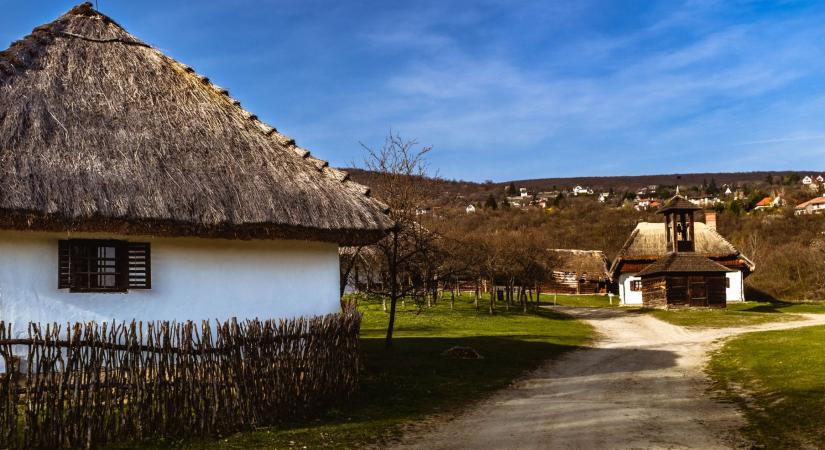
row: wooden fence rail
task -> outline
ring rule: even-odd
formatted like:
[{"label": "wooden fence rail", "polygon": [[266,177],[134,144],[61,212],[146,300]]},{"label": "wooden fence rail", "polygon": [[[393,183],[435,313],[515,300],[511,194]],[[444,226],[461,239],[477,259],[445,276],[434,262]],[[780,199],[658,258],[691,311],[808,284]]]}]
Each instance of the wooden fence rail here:
[{"label": "wooden fence rail", "polygon": [[357,388],[359,365],[358,337],[361,315],[352,307],[339,314],[289,320],[254,320],[218,322],[159,322],[46,324],[28,323],[23,337],[15,335],[11,324],[0,321],[0,355],[7,371],[0,378],[0,449],[35,449],[94,448],[113,441],[159,437],[208,436],[303,418],[347,397]]}]

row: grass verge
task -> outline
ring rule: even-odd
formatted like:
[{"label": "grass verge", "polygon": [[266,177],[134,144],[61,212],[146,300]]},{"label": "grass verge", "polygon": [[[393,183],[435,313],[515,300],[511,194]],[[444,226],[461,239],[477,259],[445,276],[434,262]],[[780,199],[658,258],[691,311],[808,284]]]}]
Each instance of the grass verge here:
[{"label": "grass verge", "polygon": [[760,324],[770,322],[800,320],[799,313],[825,313],[825,303],[764,302],[744,302],[742,303],[729,303],[725,309],[682,309],[670,310],[644,309],[643,311],[650,314],[659,319],[676,325],[695,328],[713,328],[736,327]]},{"label": "grass verge", "polygon": [[610,301],[610,297],[606,295],[567,295],[541,294],[540,301],[542,305],[554,305],[576,307],[601,308],[604,307],[619,307],[620,300],[619,296],[613,296],[611,305]]},{"label": "grass verge", "polygon": [[[418,424],[429,417],[441,417],[451,414],[501,388],[542,362],[585,344],[592,337],[592,328],[588,325],[552,311],[522,313],[518,306],[507,311],[500,305],[492,316],[487,313],[483,302],[480,311],[476,311],[469,296],[457,298],[453,310],[446,299],[434,307],[420,310],[409,302],[397,311],[394,350],[384,351],[384,338],[388,316],[377,303],[362,303],[358,308],[364,312],[361,334],[364,368],[359,392],[346,404],[310,424],[286,425],[238,433],[223,438],[143,443],[137,446],[119,446],[115,448],[240,449],[328,449],[357,448],[384,443],[400,436],[407,427]],[[469,346],[478,351],[484,359],[466,360],[444,357],[441,353],[454,346]]]},{"label": "grass verge", "polygon": [[708,367],[709,374],[725,397],[738,403],[744,412],[748,423],[745,432],[761,448],[782,449],[821,448],[825,439],[825,429],[822,425],[822,418],[825,413],[825,327],[817,326],[790,330],[763,332],[746,334],[730,341],[712,357]]}]

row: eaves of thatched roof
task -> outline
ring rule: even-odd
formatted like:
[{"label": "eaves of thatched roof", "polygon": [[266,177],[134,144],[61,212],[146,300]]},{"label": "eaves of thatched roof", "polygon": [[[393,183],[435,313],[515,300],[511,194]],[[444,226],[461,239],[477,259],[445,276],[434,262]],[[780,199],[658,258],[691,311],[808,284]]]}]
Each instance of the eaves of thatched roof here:
[{"label": "eaves of thatched roof", "polygon": [[[639,222],[616,257],[610,269],[611,276],[614,280],[619,274],[624,264],[628,262],[645,263],[649,264],[661,258],[667,254],[665,225],[660,223]],[[755,265],[728,241],[714,229],[701,222],[694,223],[695,231],[695,253],[714,260],[740,260],[751,272],[755,269]]]},{"label": "eaves of thatched roof", "polygon": [[206,237],[320,240],[350,245],[368,243],[380,238],[393,224],[384,205],[369,196],[369,189],[350,180],[346,173],[332,168],[247,111],[222,88],[129,34],[115,22],[83,3],[51,23],[41,26],[0,54],[0,228],[44,229],[66,231],[97,231]]},{"label": "eaves of thatched roof", "polygon": [[553,260],[553,270],[562,272],[575,273],[579,277],[586,277],[587,280],[604,281],[609,280],[607,259],[602,251],[594,250],[562,249],[551,249],[549,251]]}]

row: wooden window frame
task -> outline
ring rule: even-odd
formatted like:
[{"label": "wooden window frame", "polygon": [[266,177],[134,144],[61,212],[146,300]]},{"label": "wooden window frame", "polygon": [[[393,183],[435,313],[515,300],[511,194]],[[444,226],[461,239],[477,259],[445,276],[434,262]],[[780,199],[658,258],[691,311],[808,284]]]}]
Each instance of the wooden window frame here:
[{"label": "wooden window frame", "polygon": [[[150,244],[133,242],[122,240],[90,239],[71,239],[58,241],[58,289],[67,289],[72,293],[125,293],[132,289],[151,289],[151,265]],[[114,277],[114,284],[110,286],[99,286],[101,277],[110,277]],[[99,250],[104,247],[113,248],[114,256],[101,255]],[[93,283],[93,277],[97,277],[97,283]],[[114,270],[101,270],[109,268]]]},{"label": "wooden window frame", "polygon": [[640,292],[642,289],[642,280],[631,280],[630,283],[630,291],[633,292]]}]

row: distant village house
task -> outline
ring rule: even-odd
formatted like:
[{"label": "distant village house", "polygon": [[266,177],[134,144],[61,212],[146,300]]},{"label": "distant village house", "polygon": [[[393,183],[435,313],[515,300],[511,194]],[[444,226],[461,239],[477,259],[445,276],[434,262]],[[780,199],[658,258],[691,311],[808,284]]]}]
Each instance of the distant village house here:
[{"label": "distant village house", "polygon": [[812,199],[802,203],[796,206],[794,211],[796,215],[818,214],[825,213],[825,197],[816,197]]}]

